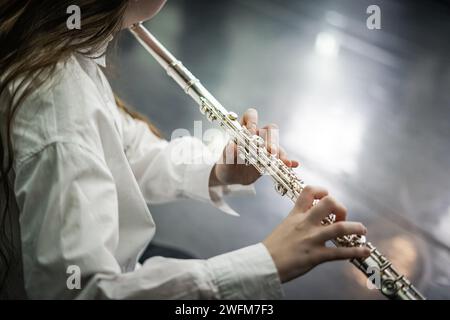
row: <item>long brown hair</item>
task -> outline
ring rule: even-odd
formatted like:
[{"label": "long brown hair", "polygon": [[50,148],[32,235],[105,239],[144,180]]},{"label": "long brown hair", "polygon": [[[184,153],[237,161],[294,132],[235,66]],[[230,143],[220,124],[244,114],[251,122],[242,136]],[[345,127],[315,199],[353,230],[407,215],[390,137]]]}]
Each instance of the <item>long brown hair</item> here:
[{"label": "long brown hair", "polygon": [[[14,197],[10,179],[13,163],[13,154],[11,136],[13,121],[18,108],[29,95],[51,77],[58,62],[67,60],[71,54],[76,52],[91,56],[103,48],[106,42],[110,37],[121,29],[122,23],[128,0],[20,0],[0,0],[0,97],[5,96],[7,103],[0,106],[0,112],[3,114],[0,133],[0,190],[3,189],[5,202],[0,204],[0,296],[6,297],[1,293],[13,261],[18,251],[14,244],[10,212],[11,202]],[[70,5],[77,5],[81,10],[81,29],[69,30],[66,24],[68,17],[67,10]],[[124,104],[118,101],[118,106],[129,112]],[[18,79],[23,79],[16,85]],[[14,89],[11,88],[14,81]],[[131,112],[131,116],[137,116]]]}]

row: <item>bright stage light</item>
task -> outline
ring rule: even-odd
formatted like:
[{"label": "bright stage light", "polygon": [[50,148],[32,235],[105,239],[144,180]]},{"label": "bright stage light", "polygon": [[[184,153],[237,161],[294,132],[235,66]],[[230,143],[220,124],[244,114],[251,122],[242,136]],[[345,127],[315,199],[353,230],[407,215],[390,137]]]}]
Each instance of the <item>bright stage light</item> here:
[{"label": "bright stage light", "polygon": [[362,139],[365,128],[364,120],[351,107],[348,103],[336,104],[328,104],[327,98],[320,102],[321,99],[311,99],[313,100],[301,102],[302,106],[292,118],[293,121],[291,125],[290,132],[287,133],[286,142],[289,148],[296,150],[304,157],[323,167],[327,170],[338,173],[338,172],[353,173],[357,168],[358,155],[361,149]]},{"label": "bright stage light", "polygon": [[340,47],[339,43],[335,36],[329,33],[325,32],[321,32],[316,36],[315,45],[315,50],[318,55],[322,57],[329,58],[335,58],[337,57],[339,53]]}]

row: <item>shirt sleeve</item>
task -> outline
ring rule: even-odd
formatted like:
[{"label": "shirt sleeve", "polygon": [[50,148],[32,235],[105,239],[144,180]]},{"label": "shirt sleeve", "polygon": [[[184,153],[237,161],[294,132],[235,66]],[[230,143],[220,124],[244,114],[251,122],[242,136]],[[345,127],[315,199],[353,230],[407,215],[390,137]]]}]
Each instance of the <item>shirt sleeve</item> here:
[{"label": "shirt sleeve", "polygon": [[110,277],[98,275],[90,283],[94,290],[87,290],[77,298],[84,299],[217,299],[237,299],[241,300],[248,299],[279,299],[284,296],[278,274],[272,259],[264,245],[260,243],[205,260],[185,260],[157,257],[146,260],[142,267],[137,269],[133,272]]},{"label": "shirt sleeve", "polygon": [[[16,199],[21,211],[21,234],[26,292],[31,299],[103,298],[108,299],[171,299],[179,298],[194,299],[254,299],[277,298],[281,296],[281,288],[276,269],[270,255],[262,244],[255,245],[206,260],[180,260],[157,257],[149,259],[141,268],[124,274],[114,255],[119,240],[118,221],[118,202],[114,180],[103,158],[89,149],[74,143],[53,143],[17,164],[15,186]],[[81,289],[70,288],[68,271],[71,266],[80,271]]]},{"label": "shirt sleeve", "polygon": [[147,124],[142,121],[133,118],[121,110],[125,151],[131,167],[146,201],[151,204],[163,203],[182,198],[189,198],[208,202],[225,212],[232,215],[238,215],[224,200],[224,195],[251,194],[255,193],[253,185],[247,186],[236,185],[209,187],[209,178],[213,167],[217,159],[205,145],[198,139],[190,136],[186,136],[174,139],[169,142],[158,137],[149,130]]}]

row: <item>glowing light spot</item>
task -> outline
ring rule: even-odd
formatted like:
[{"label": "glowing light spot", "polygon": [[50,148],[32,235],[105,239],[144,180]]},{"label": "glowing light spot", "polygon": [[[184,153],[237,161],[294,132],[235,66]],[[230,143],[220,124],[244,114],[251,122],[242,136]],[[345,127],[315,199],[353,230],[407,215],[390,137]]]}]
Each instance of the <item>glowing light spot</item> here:
[{"label": "glowing light spot", "polygon": [[325,32],[322,32],[317,35],[315,42],[315,50],[318,55],[322,57],[329,58],[335,58],[337,57],[339,53],[340,47],[339,43],[335,36],[329,33]]},{"label": "glowing light spot", "polygon": [[336,105],[329,105],[326,99],[325,100],[313,98],[312,100],[306,99],[301,103],[303,106],[293,118],[295,122],[285,138],[289,147],[295,150],[315,163],[325,169],[335,173],[353,173],[357,168],[359,154],[361,149],[362,139],[365,129],[365,123],[358,113],[354,111],[350,103],[343,103]]}]

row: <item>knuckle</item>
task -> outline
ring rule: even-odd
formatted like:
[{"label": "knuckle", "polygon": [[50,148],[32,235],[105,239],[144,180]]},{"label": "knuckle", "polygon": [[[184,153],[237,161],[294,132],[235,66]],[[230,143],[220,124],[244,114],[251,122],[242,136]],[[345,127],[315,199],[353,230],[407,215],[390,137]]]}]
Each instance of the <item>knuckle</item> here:
[{"label": "knuckle", "polygon": [[309,223],[307,219],[306,219],[301,215],[294,215],[292,219],[292,223],[294,226],[296,231],[300,232],[305,235],[309,234],[308,233],[307,231],[309,228]]},{"label": "knuckle", "polygon": [[347,216],[347,209],[343,206],[339,204],[337,204],[337,206],[335,208],[335,212],[339,220],[344,221],[346,220]]},{"label": "knuckle", "polygon": [[313,245],[316,241],[316,236],[313,234],[308,234],[304,236],[303,235],[302,243],[304,244]]},{"label": "knuckle", "polygon": [[322,229],[322,230],[314,230],[310,231],[307,237],[311,242],[317,242],[318,239],[321,239],[322,234],[323,228],[319,228]]},{"label": "knuckle", "polygon": [[318,193],[321,193],[323,197],[325,197],[329,195],[329,193],[327,189],[320,187],[317,188]]},{"label": "knuckle", "polygon": [[361,223],[357,223],[356,228],[358,233],[364,233],[366,229],[364,225]]},{"label": "knuckle", "polygon": [[347,229],[345,224],[342,222],[337,222],[334,224],[334,228],[335,232],[340,234],[345,233]]},{"label": "knuckle", "polygon": [[304,210],[302,211],[307,211],[310,206],[310,202],[312,201],[312,194],[306,193],[300,196],[297,202],[298,206],[299,206]]},{"label": "knuckle", "polygon": [[328,195],[326,196],[321,200],[323,204],[324,205],[328,208],[334,207],[336,202],[334,198]]},{"label": "knuckle", "polygon": [[292,221],[293,227],[296,232],[303,232],[304,228],[304,227],[301,221],[298,221],[294,220],[294,217],[296,216],[291,216],[293,217]]}]

